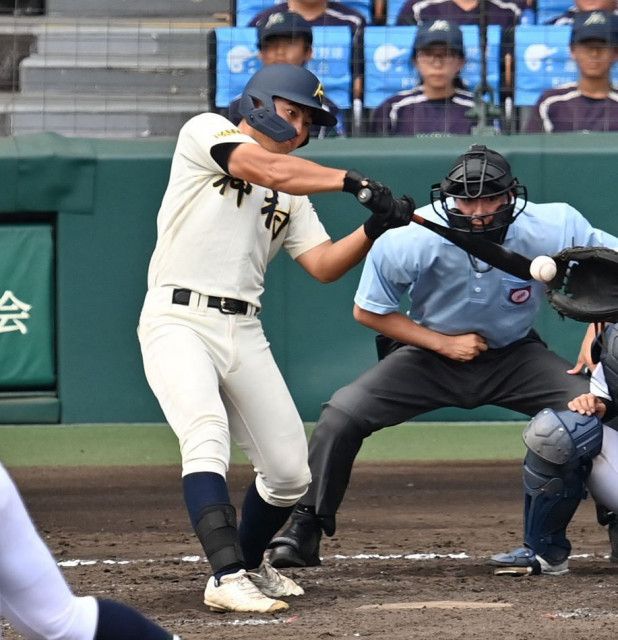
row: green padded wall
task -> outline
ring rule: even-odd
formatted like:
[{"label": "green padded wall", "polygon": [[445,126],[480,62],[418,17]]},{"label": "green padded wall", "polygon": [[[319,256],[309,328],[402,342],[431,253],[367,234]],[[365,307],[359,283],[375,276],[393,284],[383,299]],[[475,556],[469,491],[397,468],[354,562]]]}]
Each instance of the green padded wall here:
[{"label": "green padded wall", "polygon": [[0,224],[0,391],[30,389],[34,388],[47,389],[55,385],[56,379],[54,352],[55,338],[53,275],[53,249],[51,224]]},{"label": "green padded wall", "polygon": [[[145,382],[135,330],[146,284],[146,270],[155,239],[156,213],[167,183],[174,140],[147,140],[129,141],[68,139],[52,134],[0,139],[0,215],[24,212],[54,212],[56,233],[57,383],[61,422],[145,422],[162,420],[162,416]],[[396,193],[409,192],[420,205],[427,203],[430,185],[440,180],[454,158],[474,142],[484,141],[506,155],[534,201],[565,200],[581,210],[596,225],[618,235],[618,221],[612,206],[617,198],[616,169],[618,134],[568,135],[477,138],[472,137],[328,140],[314,141],[301,152],[303,156],[338,167],[353,167],[389,184]],[[355,323],[351,316],[352,301],[360,271],[360,266],[335,283],[323,286],[312,280],[285,255],[279,255],[268,270],[263,318],[274,352],[305,420],[317,419],[321,402],[376,361],[372,332]],[[328,230],[336,239],[360,225],[367,214],[348,194],[336,193],[312,198]],[[571,321],[562,321],[546,308],[537,324],[544,338],[561,353],[571,359],[576,355],[583,327]],[[445,410],[428,417],[439,419],[506,419],[517,415],[487,407],[473,412]]]}]

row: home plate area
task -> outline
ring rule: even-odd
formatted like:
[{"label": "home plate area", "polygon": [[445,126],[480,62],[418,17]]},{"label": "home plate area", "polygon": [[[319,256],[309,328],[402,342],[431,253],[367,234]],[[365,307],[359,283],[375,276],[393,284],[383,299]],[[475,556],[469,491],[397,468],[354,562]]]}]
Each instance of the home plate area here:
[{"label": "home plate area", "polygon": [[[496,638],[559,640],[582,639],[615,640],[618,593],[618,564],[609,563],[607,531],[597,524],[593,502],[583,501],[568,531],[573,547],[570,572],[563,576],[494,576],[486,562],[491,554],[521,546],[522,514],[520,466],[519,462],[357,463],[338,518],[336,536],[322,539],[322,566],[286,571],[305,588],[305,596],[289,599],[290,609],[279,616],[211,613],[201,602],[210,569],[193,534],[183,504],[179,470],[173,466],[141,467],[11,468],[34,519],[76,593],[116,598],[137,607],[186,640],[250,638],[254,640],[354,638],[492,640]],[[239,508],[244,491],[252,479],[251,469],[245,465],[232,467],[229,478],[233,501]],[[1,627],[3,640],[17,640],[20,636],[5,624]]]}]

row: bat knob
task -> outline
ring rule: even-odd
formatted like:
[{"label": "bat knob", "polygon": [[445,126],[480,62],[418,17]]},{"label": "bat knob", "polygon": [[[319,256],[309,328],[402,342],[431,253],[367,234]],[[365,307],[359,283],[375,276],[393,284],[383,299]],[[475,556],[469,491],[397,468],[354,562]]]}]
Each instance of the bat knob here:
[{"label": "bat knob", "polygon": [[360,189],[357,195],[357,199],[361,204],[365,204],[370,201],[373,195],[372,190],[367,187],[363,187],[365,188]]}]

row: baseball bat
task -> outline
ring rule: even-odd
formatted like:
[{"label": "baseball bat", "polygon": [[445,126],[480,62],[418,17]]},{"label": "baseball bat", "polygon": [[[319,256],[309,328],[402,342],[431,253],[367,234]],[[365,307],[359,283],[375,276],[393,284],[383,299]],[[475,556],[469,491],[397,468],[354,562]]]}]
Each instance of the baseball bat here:
[{"label": "baseball bat", "polygon": [[[444,226],[424,218],[414,212],[411,218],[413,222],[429,229],[435,233],[447,239],[470,254],[499,269],[524,280],[531,280],[530,268],[531,260],[481,236],[480,234]],[[365,187],[358,192],[357,199],[363,204],[368,203],[373,194],[369,188]]]},{"label": "baseball bat", "polygon": [[442,236],[472,255],[497,268],[523,280],[528,280],[532,278],[530,271],[531,260],[494,242],[480,236],[480,234],[444,226],[424,218],[416,214],[412,214],[412,221],[429,229],[437,234]]}]

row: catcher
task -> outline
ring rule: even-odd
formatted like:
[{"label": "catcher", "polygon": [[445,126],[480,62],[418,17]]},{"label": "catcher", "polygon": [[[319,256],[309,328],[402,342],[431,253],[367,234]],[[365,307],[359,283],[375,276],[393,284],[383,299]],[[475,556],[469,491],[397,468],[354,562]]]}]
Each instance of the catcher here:
[{"label": "catcher", "polygon": [[618,562],[618,431],[603,423],[617,416],[615,401],[618,396],[618,253],[609,249],[577,247],[563,251],[554,258],[558,267],[556,278],[550,283],[547,294],[550,303],[561,316],[595,324],[597,336],[592,345],[590,356],[595,365],[590,382],[590,392],[578,395],[567,404],[570,411],[543,410],[532,419],[524,431],[523,437],[528,450],[523,467],[523,481],[525,497],[524,530],[524,546],[509,553],[497,554],[489,560],[498,575],[551,573],[557,576],[566,573],[571,545],[566,535],[566,529],[587,489],[596,501],[599,524],[608,524],[612,547],[611,562]]}]

